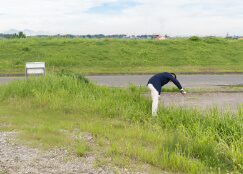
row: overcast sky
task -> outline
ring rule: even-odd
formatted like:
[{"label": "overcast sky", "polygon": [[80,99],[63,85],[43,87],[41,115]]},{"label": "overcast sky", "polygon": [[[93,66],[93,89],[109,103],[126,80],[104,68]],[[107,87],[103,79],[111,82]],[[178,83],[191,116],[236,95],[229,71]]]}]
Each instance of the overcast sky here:
[{"label": "overcast sky", "polygon": [[14,29],[22,31],[26,29],[32,30],[44,34],[76,34],[80,35],[93,34],[124,34],[131,35],[152,34],[157,33],[162,35],[177,36],[190,36],[194,35],[203,36],[211,35],[216,36],[226,36],[227,32],[232,36],[234,35],[243,36],[243,0],[0,0],[0,33],[5,33],[11,29]]}]

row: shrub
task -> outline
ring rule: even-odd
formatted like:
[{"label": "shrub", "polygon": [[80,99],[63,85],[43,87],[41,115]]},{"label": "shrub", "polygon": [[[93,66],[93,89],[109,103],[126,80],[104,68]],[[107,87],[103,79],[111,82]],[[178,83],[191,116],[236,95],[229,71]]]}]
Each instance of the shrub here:
[{"label": "shrub", "polygon": [[209,37],[205,37],[204,42],[209,43],[221,43],[225,41],[225,39],[217,37],[211,36],[207,36]]},{"label": "shrub", "polygon": [[79,73],[75,74],[73,71],[68,69],[63,68],[59,70],[58,69],[57,74],[58,76],[62,76],[75,77],[80,81],[86,83],[90,83],[90,80],[84,76],[84,74]]},{"label": "shrub", "polygon": [[30,51],[30,48],[29,47],[26,47],[22,48],[22,51]]},{"label": "shrub", "polygon": [[193,41],[197,42],[202,40],[200,37],[196,36],[192,36],[188,39],[191,41]]}]

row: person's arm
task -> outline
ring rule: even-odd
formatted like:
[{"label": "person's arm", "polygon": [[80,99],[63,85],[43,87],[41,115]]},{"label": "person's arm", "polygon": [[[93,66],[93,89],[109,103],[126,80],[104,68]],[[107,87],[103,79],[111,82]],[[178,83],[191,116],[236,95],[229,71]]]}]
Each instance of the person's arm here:
[{"label": "person's arm", "polygon": [[176,79],[172,76],[171,75],[170,80],[180,89],[178,90],[183,90],[182,86],[181,85],[177,79]]},{"label": "person's arm", "polygon": [[171,75],[170,77],[169,75],[169,79],[178,87],[180,91],[183,95],[187,93],[183,90],[183,89],[179,81]]}]

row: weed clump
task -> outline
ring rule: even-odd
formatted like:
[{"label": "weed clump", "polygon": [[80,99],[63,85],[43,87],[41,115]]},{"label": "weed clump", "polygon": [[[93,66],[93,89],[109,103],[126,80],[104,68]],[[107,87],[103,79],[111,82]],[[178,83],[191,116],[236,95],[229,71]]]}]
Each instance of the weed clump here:
[{"label": "weed clump", "polygon": [[198,42],[202,40],[200,37],[196,36],[193,36],[189,37],[190,42],[191,41]]},{"label": "weed clump", "polygon": [[84,74],[80,73],[76,73],[76,74],[71,70],[63,68],[57,71],[57,75],[61,77],[63,76],[72,77],[74,78],[75,77],[80,81],[86,83],[90,83],[90,80],[87,78],[86,78]]},{"label": "weed clump", "polygon": [[21,49],[23,50],[21,51],[27,51],[25,52],[30,51],[30,48],[29,47],[25,47]]},{"label": "weed clump", "polygon": [[209,36],[204,38],[204,42],[211,44],[218,43],[225,43],[226,41],[226,39],[212,36]]}]

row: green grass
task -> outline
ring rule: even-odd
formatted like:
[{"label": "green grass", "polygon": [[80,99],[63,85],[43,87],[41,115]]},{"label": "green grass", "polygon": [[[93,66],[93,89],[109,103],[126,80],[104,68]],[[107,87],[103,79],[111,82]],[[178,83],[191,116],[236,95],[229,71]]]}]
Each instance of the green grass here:
[{"label": "green grass", "polygon": [[226,85],[224,86],[221,87],[227,90],[242,90],[243,89],[243,85]]},{"label": "green grass", "polygon": [[[104,86],[98,86],[90,82],[82,75],[64,74],[60,73],[58,76],[50,75],[44,77],[30,78],[23,80],[17,80],[0,86],[0,129],[2,131],[18,130],[20,133],[18,137],[36,146],[44,148],[50,148],[56,146],[65,147],[80,156],[90,153],[93,149],[84,141],[72,137],[73,134],[77,135],[84,132],[92,133],[94,139],[98,144],[96,148],[104,153],[103,156],[110,157],[114,165],[123,166],[130,165],[124,162],[126,158],[136,163],[143,163],[148,164],[156,168],[158,173],[164,171],[178,173],[239,173],[243,172],[243,142],[242,138],[243,128],[243,107],[240,107],[238,113],[232,113],[226,110],[220,111],[216,108],[203,112],[199,110],[185,107],[183,108],[167,107],[162,105],[157,117],[151,117],[151,102],[148,97],[141,95],[144,89],[136,86],[131,86],[128,88],[111,88]],[[93,165],[100,165],[105,164],[106,160],[102,160]]]},{"label": "green grass", "polygon": [[146,40],[133,40],[105,39],[101,40],[95,39],[83,39],[77,38],[73,39],[63,38],[35,38],[16,39],[0,39],[0,73],[25,73],[25,62],[39,62],[44,61],[46,64],[47,72],[54,71],[60,67],[69,68],[76,72],[88,73],[97,72],[160,72],[164,71],[185,72],[220,72],[231,71],[236,72],[243,71],[243,53],[242,49],[243,45],[243,40],[228,40],[220,38],[208,38],[197,41],[193,41],[189,39]]}]

